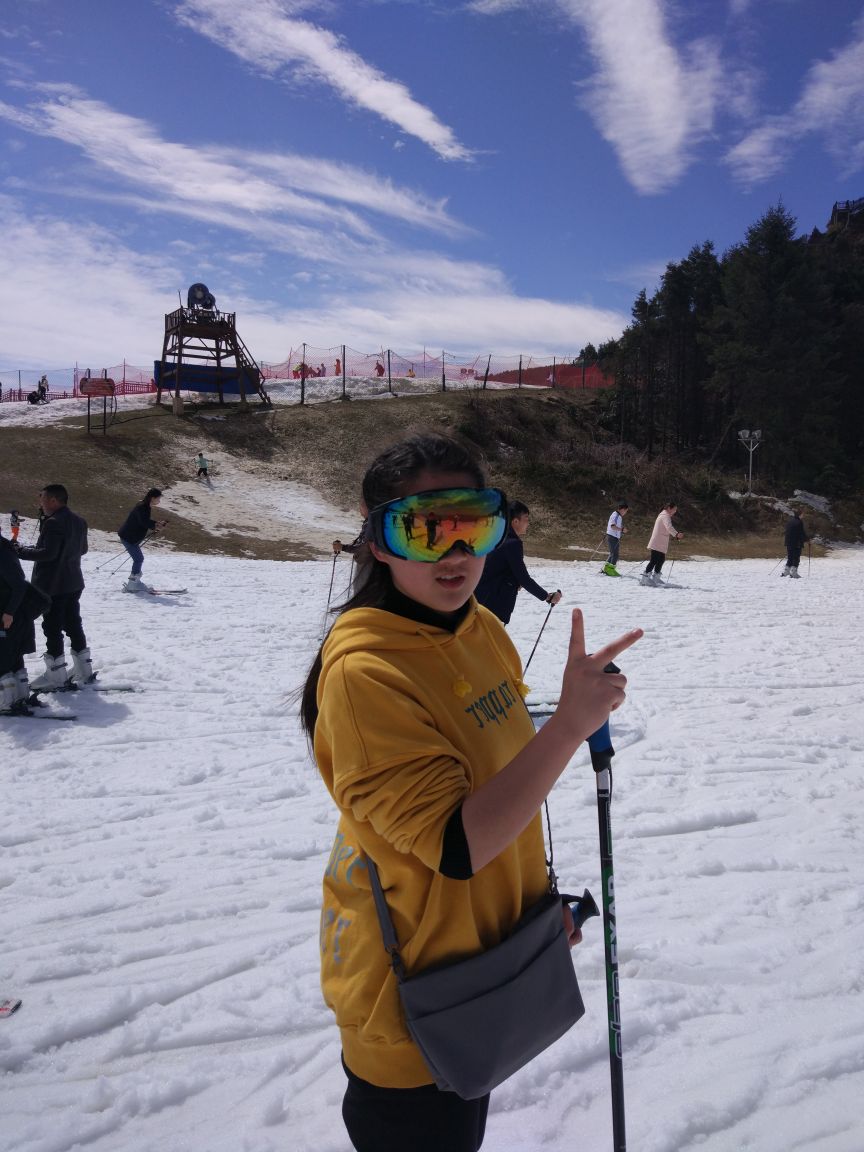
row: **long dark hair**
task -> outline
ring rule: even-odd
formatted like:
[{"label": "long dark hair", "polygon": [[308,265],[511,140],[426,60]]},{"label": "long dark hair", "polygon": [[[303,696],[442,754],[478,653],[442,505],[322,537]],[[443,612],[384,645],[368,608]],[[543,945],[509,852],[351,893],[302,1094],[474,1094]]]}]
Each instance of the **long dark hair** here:
[{"label": "long dark hair", "polygon": [[[368,468],[362,483],[362,495],[365,508],[369,510],[403,495],[406,485],[421,472],[463,472],[470,476],[478,488],[486,487],[486,475],[479,459],[468,445],[454,438],[436,433],[417,433],[393,445],[380,454]],[[392,587],[390,567],[375,558],[365,540],[354,555],[356,570],[352,594],[345,602],[334,609],[337,616],[353,608],[381,606]],[[323,642],[310,669],[301,694],[300,713],[302,728],[312,742],[318,715],[317,689],[322,667]]]}]

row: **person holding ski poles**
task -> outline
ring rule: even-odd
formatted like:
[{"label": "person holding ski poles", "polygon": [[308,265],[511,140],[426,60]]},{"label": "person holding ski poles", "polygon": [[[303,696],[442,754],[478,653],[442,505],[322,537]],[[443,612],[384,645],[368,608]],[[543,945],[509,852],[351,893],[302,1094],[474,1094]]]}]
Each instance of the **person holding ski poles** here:
[{"label": "person holding ski poles", "polygon": [[[587,656],[582,615],[575,609],[559,708],[537,735],[520,698],[523,687],[520,659],[502,624],[473,597],[485,563],[507,532],[506,500],[498,489],[489,489],[482,469],[467,447],[447,436],[419,434],[384,451],[367,470],[362,487],[363,514],[367,517],[354,594],[341,609],[313,663],[302,693],[301,717],[320,772],[339,812],[339,825],[325,877],[321,927],[322,990],[341,1031],[343,1065],[348,1081],[341,1113],[356,1152],[476,1152],[483,1140],[490,1095],[471,1100],[439,1089],[405,1023],[395,978],[385,951],[370,880],[370,861],[375,863],[387,904],[395,909],[408,975],[491,947],[508,935],[525,911],[550,891],[539,808],[581,743],[625,700],[626,677],[603,669],[643,634],[638,628]],[[421,521],[433,509],[442,519],[432,552],[422,535],[408,540],[402,516],[410,511]],[[561,909],[571,945],[581,939],[567,907]],[[493,724],[480,704],[494,699]]]},{"label": "person holding ski poles", "polygon": [[539,585],[529,574],[524,561],[524,547],[522,541],[530,526],[530,513],[528,507],[520,501],[514,501],[509,506],[509,530],[500,547],[488,556],[475,592],[477,600],[496,615],[506,625],[510,621],[519,590],[523,588],[539,599],[553,606],[559,602],[562,594],[560,590],[549,592]]},{"label": "person holding ski poles", "polygon": [[209,479],[209,469],[210,463],[201,451],[199,452],[194,461],[196,469],[196,478]]},{"label": "person holding ski poles", "polygon": [[800,511],[794,510],[785,527],[784,539],[787,555],[787,563],[780,576],[789,576],[794,579],[801,578],[798,569],[804,543],[811,539],[806,532]]},{"label": "person holding ski poles", "polygon": [[683,539],[683,534],[678,531],[673,524],[672,518],[677,512],[677,502],[669,500],[663,509],[657,516],[647,548],[650,550],[650,559],[641,579],[643,585],[658,585],[662,583],[660,575],[668,550],[671,539]]},{"label": "person holding ski poles", "polygon": [[612,576],[618,576],[617,566],[619,555],[621,536],[628,530],[624,527],[623,520],[629,510],[629,504],[625,501],[619,501],[615,508],[610,515],[607,523],[606,534],[609,551],[608,558],[603,570],[605,574]]},{"label": "person holding ski poles", "polygon": [[143,499],[134,506],[117,532],[125,549],[132,561],[132,571],[123,586],[123,592],[135,593],[150,590],[141,581],[144,558],[141,545],[149,532],[164,528],[168,524],[167,520],[155,520],[152,516],[153,510],[161,503],[162,491],[157,488],[150,488]]}]

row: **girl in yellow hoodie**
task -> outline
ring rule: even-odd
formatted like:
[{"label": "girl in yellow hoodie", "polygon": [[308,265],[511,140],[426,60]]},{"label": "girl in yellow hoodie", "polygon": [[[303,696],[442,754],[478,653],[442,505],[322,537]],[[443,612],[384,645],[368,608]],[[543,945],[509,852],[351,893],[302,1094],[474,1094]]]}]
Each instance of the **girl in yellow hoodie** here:
[{"label": "girl in yellow hoodie", "polygon": [[[573,611],[571,640],[558,709],[536,736],[524,703],[520,660],[503,627],[472,595],[483,570],[485,556],[507,533],[506,499],[488,486],[481,467],[464,445],[447,437],[429,434],[410,438],[381,453],[363,480],[364,531],[353,592],[321,647],[303,691],[302,718],[320,771],[340,813],[338,829],[325,874],[321,925],[322,989],[340,1028],[347,1085],[342,1116],[357,1152],[476,1152],[483,1140],[489,1097],[467,1101],[437,1088],[403,1021],[395,976],[384,950],[367,871],[367,857],[375,861],[408,973],[468,957],[497,944],[549,887],[539,808],[577,749],[624,700],[625,676],[604,674],[604,667],[642,635],[639,629],[586,656],[581,612]],[[568,919],[572,944],[580,938]]]}]

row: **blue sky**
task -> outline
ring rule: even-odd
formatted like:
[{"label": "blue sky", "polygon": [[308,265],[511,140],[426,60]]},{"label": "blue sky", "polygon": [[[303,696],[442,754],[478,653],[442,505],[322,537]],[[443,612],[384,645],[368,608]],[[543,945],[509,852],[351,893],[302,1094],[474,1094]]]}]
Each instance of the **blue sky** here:
[{"label": "blue sky", "polygon": [[710,238],[722,254],[769,207],[781,200],[805,233],[826,224],[834,201],[864,196],[864,0],[308,0],[5,0],[0,35],[0,369],[149,362],[160,354],[164,317],[191,282],[205,281],[259,360],[278,361],[300,343],[413,353],[422,347],[474,354],[568,354],[621,333],[639,289],[655,290],[664,266]]}]

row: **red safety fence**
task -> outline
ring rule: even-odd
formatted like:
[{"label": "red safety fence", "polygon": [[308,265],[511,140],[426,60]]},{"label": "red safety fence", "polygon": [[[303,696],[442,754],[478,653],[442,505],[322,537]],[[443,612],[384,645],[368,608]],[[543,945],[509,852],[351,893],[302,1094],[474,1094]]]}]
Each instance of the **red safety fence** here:
[{"label": "red safety fence", "polygon": [[[324,347],[303,344],[291,350],[282,362],[259,362],[266,388],[276,381],[300,382],[303,391],[308,383],[317,401],[345,393],[348,379],[363,379],[365,392],[377,382],[381,392],[424,393],[455,387],[481,387],[490,382],[513,386],[551,386],[593,389],[614,386],[614,377],[604,375],[597,365],[585,364],[576,357],[482,354],[470,356],[442,351],[436,354],[426,349],[406,354],[383,348],[373,352],[362,352],[344,345]],[[0,368],[0,402],[26,401],[36,392],[40,381],[46,380],[48,400],[79,397],[79,382],[92,373],[76,367],[69,369],[56,369],[46,372]],[[124,363],[92,372],[93,377],[107,376],[115,381],[115,396],[157,392],[152,369]],[[3,387],[3,377],[16,377],[17,387]]]}]

